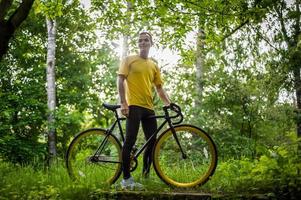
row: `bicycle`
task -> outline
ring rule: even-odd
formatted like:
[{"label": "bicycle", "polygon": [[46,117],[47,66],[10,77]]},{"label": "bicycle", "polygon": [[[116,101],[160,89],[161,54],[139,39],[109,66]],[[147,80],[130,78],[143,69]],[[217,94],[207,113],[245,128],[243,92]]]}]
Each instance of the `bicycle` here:
[{"label": "bicycle", "polygon": [[[164,115],[157,115],[152,117],[164,120],[153,135],[139,149],[134,147],[131,156],[131,171],[135,170],[138,164],[138,158],[146,147],[151,139],[156,136],[166,124],[170,127],[165,130],[157,137],[153,150],[153,165],[156,173],[162,181],[171,186],[184,188],[200,186],[207,182],[213,174],[217,165],[217,151],[216,146],[210,136],[202,129],[192,125],[186,124],[181,124],[183,120],[183,115],[179,106],[173,104],[163,107]],[[122,157],[121,159],[122,144],[124,140],[124,136],[121,123],[126,118],[118,116],[117,110],[121,105],[112,105],[104,103],[103,106],[107,109],[114,112],[116,118],[111,127],[107,129],[97,128],[92,128],[79,133],[75,137],[69,145],[66,156],[66,165],[71,178],[77,180],[89,180],[89,178],[96,177],[99,181],[112,184],[118,179],[122,172]],[[116,126],[119,128],[119,138],[113,133]]]}]

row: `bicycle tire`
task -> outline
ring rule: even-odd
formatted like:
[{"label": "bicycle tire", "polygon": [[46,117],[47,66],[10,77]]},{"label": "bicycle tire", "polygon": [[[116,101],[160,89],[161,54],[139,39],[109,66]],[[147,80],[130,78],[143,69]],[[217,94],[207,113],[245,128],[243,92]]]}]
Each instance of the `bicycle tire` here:
[{"label": "bicycle tire", "polygon": [[175,131],[183,150],[187,156],[187,158],[183,158],[178,144],[177,144],[172,132],[171,128],[168,129],[161,134],[157,140],[153,152],[153,162],[155,171],[162,181],[171,186],[183,188],[187,188],[199,186],[207,182],[214,172],[217,165],[217,151],[216,146],[210,136],[206,132],[199,128],[191,125],[183,125],[174,126]]},{"label": "bicycle tire", "polygon": [[[122,171],[121,168],[122,164],[121,163],[121,145],[118,139],[112,134],[108,135],[105,130],[97,128],[92,128],[84,131],[78,134],[72,141],[68,148],[66,156],[66,164],[69,175],[73,180],[88,182],[92,182],[96,184],[102,183],[107,184],[113,184],[119,177]],[[101,152],[96,154],[95,153],[101,144],[103,144],[103,148]]]}]

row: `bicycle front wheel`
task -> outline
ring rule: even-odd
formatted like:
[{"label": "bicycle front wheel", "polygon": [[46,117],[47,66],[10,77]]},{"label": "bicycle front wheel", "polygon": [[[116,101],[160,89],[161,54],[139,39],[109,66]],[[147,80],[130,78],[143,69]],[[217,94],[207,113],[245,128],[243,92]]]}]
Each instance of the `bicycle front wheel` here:
[{"label": "bicycle front wheel", "polygon": [[[204,184],[214,173],[217,163],[217,152],[215,144],[208,134],[202,130],[194,126],[188,125],[180,125],[174,127],[176,137],[178,138],[179,144],[177,142],[171,128],[162,133],[156,142],[153,153],[153,162],[156,173],[163,181],[169,185],[185,188],[198,186]],[[180,150],[179,143],[180,144],[183,151]]]},{"label": "bicycle front wheel", "polygon": [[107,134],[105,130],[99,129],[93,128],[95,129],[89,129],[80,133],[74,138],[69,147],[67,151],[66,159],[66,163],[68,171],[70,177],[76,180],[81,181],[99,184],[100,183],[104,183],[113,184],[117,180],[121,173],[121,147],[120,143],[114,135]]}]

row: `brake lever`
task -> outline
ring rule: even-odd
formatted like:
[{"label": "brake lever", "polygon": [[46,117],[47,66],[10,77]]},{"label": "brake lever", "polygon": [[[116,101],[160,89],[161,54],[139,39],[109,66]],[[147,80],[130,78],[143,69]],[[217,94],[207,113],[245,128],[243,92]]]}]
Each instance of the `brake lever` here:
[{"label": "brake lever", "polygon": [[170,109],[179,114],[180,112],[181,114],[181,108],[177,105],[173,103],[170,104]]}]

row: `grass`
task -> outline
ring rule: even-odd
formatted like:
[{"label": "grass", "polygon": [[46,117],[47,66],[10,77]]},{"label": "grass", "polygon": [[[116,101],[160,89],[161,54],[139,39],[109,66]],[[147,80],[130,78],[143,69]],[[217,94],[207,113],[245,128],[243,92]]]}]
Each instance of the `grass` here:
[{"label": "grass", "polygon": [[[73,182],[69,177],[65,166],[61,163],[53,167],[49,170],[39,169],[34,169],[30,166],[18,166],[8,163],[0,161],[0,200],[9,199],[60,199],[87,199],[92,198],[93,194],[98,191],[106,191],[115,192],[118,187],[105,185],[98,184],[91,182]],[[137,181],[141,182],[145,187],[146,191],[156,191],[169,192],[172,190],[158,178],[152,170],[149,180],[142,179],[140,173],[140,165],[133,174],[133,175]],[[120,181],[119,179],[116,183],[117,186]]]},{"label": "grass", "polygon": [[[197,188],[189,189],[178,189],[169,187],[160,180],[152,168],[151,174],[149,179],[141,179],[142,163],[140,160],[138,167],[132,175],[137,181],[142,183],[145,187],[145,194],[150,193],[161,193],[189,192],[208,193],[218,195],[235,195],[240,194],[244,195],[263,194],[274,199],[280,195],[287,197],[295,197],[301,194],[301,180],[297,173],[300,171],[300,162],[291,163],[292,157],[288,156],[285,162],[280,161],[274,162],[274,158],[263,157],[258,160],[250,160],[246,159],[236,160],[228,160],[224,162],[219,162],[214,176],[204,185]],[[73,182],[69,177],[66,169],[63,163],[60,163],[48,170],[41,168],[34,168],[30,166],[17,166],[0,160],[0,200],[9,199],[28,199],[32,200],[39,199],[100,199],[103,191],[114,193],[119,189],[114,186],[102,185],[96,182],[91,181],[87,182]],[[119,180],[116,185],[118,186]]]},{"label": "grass", "polygon": [[79,184],[71,181],[64,166],[61,163],[49,170],[45,170],[41,169],[35,170],[29,166],[15,166],[11,164],[2,162],[0,165],[1,180],[0,183],[0,199],[86,199],[93,191],[97,189],[96,185],[85,184],[83,183]]}]

